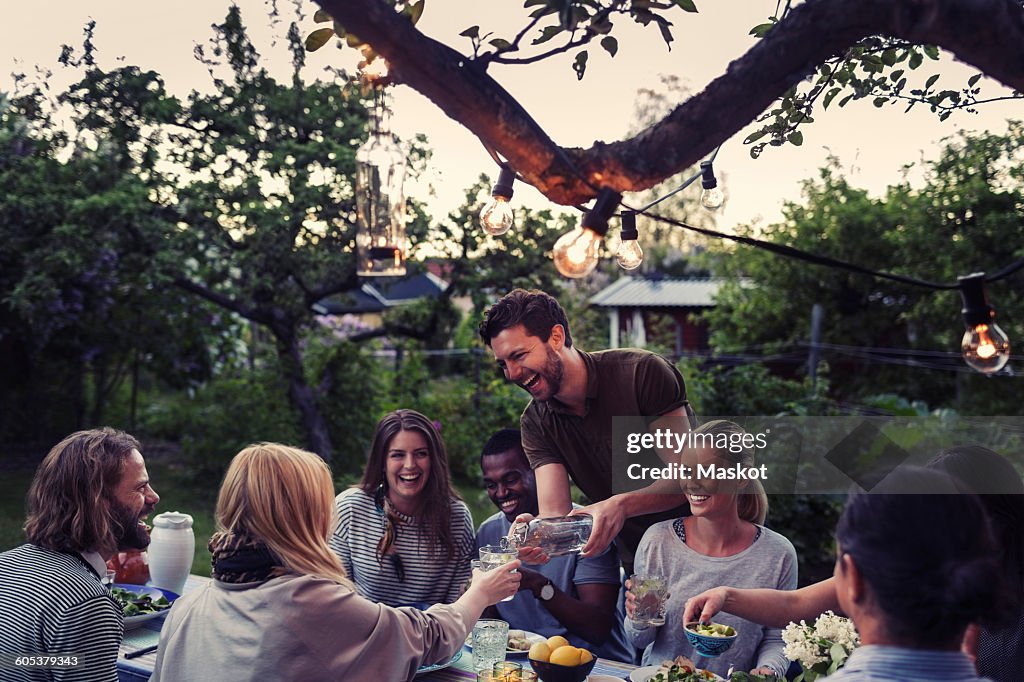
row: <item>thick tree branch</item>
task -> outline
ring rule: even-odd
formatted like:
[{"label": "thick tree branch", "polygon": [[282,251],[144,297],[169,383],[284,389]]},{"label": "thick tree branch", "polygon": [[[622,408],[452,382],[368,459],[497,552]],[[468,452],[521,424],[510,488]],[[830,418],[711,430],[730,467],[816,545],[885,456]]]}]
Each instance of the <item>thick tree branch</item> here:
[{"label": "thick tree branch", "polygon": [[242,304],[237,300],[212,290],[185,277],[177,277],[174,281],[176,286],[188,292],[199,296],[223,308],[237,313],[246,319],[269,326],[273,321],[273,317],[266,313]]},{"label": "thick tree branch", "polygon": [[437,104],[446,114],[477,135],[485,146],[501,152],[518,174],[557,204],[575,205],[594,196],[594,186],[626,191],[644,190],[690,166],[755,119],[772,102],[828,58],[838,55],[864,37],[880,34],[917,44],[935,44],[1009,87],[1024,91],[1024,11],[1015,0],[810,0],[791,10],[777,26],[700,93],[680,105],[660,122],[631,139],[608,144],[598,141],[588,149],[560,149],[511,95],[468,58],[419,32],[410,22],[380,0],[316,0],[326,11],[388,59],[394,79],[413,87]]}]

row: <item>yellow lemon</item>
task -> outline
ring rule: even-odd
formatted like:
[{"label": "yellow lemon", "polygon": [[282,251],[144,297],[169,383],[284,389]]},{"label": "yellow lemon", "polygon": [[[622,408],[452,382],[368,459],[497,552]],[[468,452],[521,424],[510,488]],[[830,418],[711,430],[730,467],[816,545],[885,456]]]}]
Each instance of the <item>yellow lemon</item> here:
[{"label": "yellow lemon", "polygon": [[530,647],[528,655],[529,659],[541,661],[545,662],[549,661],[551,650],[546,642],[536,642]]},{"label": "yellow lemon", "polygon": [[584,649],[580,649],[580,659],[579,664],[581,665],[589,663],[593,660],[593,655],[588,650]]},{"label": "yellow lemon", "polygon": [[569,645],[564,645],[552,651],[549,660],[550,663],[563,666],[574,667],[580,665],[580,660],[581,650],[576,647]]},{"label": "yellow lemon", "polygon": [[547,644],[550,650],[553,651],[561,647],[567,646],[569,643],[565,637],[561,636],[552,636],[547,639]]}]

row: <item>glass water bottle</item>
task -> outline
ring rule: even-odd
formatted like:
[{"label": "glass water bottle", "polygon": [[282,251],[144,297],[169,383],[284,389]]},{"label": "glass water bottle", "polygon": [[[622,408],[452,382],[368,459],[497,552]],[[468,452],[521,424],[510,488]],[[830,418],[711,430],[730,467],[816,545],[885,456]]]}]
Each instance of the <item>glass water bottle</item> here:
[{"label": "glass water bottle", "polygon": [[580,551],[590,538],[594,521],[590,515],[580,514],[581,515],[547,518],[536,518],[526,523],[521,522],[513,523],[506,539],[509,546],[516,549],[527,547],[535,547],[540,549],[549,557],[564,555]]}]

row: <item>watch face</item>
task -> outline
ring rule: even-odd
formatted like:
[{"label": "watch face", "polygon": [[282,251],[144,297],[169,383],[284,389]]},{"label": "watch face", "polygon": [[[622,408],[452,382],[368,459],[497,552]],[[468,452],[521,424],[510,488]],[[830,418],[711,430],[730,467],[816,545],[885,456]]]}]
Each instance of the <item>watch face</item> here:
[{"label": "watch face", "polygon": [[540,593],[540,598],[545,601],[550,600],[554,595],[555,591],[553,585],[549,582],[542,587]]}]

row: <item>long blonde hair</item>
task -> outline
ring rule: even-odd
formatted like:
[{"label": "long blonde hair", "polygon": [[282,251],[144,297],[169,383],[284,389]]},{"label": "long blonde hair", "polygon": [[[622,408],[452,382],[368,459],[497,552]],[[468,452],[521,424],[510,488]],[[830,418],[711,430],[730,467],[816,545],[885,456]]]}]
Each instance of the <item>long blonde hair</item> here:
[{"label": "long blonde hair", "polygon": [[[767,515],[769,505],[767,495],[760,480],[749,480],[746,491],[737,494],[737,511],[740,519],[760,525],[764,525]],[[714,420],[699,426],[693,433],[724,434],[731,437],[733,434],[742,435],[746,433],[743,428],[734,422],[726,420]],[[737,448],[738,452],[734,452],[727,448],[715,448],[716,454],[724,459],[750,467],[754,465],[754,457],[753,450],[747,447]]]},{"label": "long blonde hair", "polygon": [[245,448],[234,457],[227,471],[219,493],[216,508],[216,520],[219,531],[245,533],[262,541],[282,562],[285,568],[297,574],[318,576],[354,589],[336,555],[329,547],[328,538],[333,529],[335,512],[333,483],[329,467],[319,456],[303,450],[275,443],[259,443]]}]

